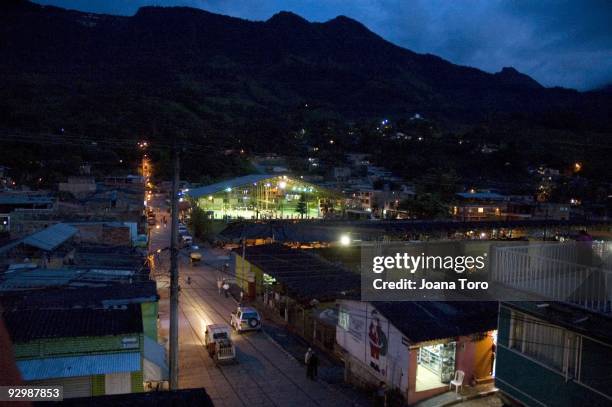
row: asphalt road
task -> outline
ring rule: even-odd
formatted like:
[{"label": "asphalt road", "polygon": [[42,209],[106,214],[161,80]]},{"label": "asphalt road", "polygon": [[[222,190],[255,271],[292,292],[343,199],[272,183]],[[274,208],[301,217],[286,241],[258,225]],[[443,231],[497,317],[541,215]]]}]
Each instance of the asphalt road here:
[{"label": "asphalt road", "polygon": [[[179,388],[204,387],[216,406],[336,406],[367,405],[367,400],[351,400],[332,386],[320,380],[314,382],[306,379],[304,367],[263,332],[256,332],[234,335],[232,340],[236,343],[238,363],[216,367],[203,346],[205,325],[213,323],[228,323],[231,311],[236,308],[235,299],[219,295],[216,283],[218,270],[206,265],[191,267],[186,251],[179,256],[180,264],[179,273],[181,290],[179,300],[180,313],[179,326]],[[160,296],[160,338],[167,338],[169,325],[169,259],[166,251],[161,253],[156,260],[152,273],[157,282]],[[162,223],[151,232],[151,252],[169,246],[170,222],[165,228]],[[204,250],[206,260],[223,264],[225,253],[219,250]],[[187,276],[191,276],[191,285],[186,282]]]}]

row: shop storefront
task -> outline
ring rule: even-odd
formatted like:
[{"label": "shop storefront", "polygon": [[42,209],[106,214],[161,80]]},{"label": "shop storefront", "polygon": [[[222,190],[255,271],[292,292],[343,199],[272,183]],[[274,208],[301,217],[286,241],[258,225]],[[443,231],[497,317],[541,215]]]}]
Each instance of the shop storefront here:
[{"label": "shop storefront", "polygon": [[456,342],[447,342],[449,343],[444,343],[421,347],[419,350],[417,362],[419,366],[426,369],[437,377],[441,383],[448,383],[453,377],[455,370],[455,362]]}]

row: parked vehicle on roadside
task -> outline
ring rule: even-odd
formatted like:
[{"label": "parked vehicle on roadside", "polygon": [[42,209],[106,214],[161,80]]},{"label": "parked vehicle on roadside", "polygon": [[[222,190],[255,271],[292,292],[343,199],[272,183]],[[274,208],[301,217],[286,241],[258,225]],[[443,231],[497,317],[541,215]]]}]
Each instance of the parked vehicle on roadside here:
[{"label": "parked vehicle on roadside", "polygon": [[190,255],[190,262],[192,267],[194,267],[198,266],[201,262],[202,257],[201,253],[197,252],[191,252]]},{"label": "parked vehicle on roadside", "polygon": [[234,329],[239,333],[245,331],[257,330],[259,331],[262,327],[261,318],[259,314],[255,308],[249,307],[238,306],[236,311],[232,312],[231,317],[231,324]]},{"label": "parked vehicle on roadside", "polygon": [[192,236],[188,235],[182,235],[181,238],[181,243],[182,243],[184,247],[188,247],[192,245],[193,241],[193,240]]},{"label": "parked vehicle on roadside", "polygon": [[206,326],[205,335],[205,342],[206,348],[210,356],[217,364],[227,362],[236,362],[236,350],[231,338],[231,328],[226,324],[212,324]]}]

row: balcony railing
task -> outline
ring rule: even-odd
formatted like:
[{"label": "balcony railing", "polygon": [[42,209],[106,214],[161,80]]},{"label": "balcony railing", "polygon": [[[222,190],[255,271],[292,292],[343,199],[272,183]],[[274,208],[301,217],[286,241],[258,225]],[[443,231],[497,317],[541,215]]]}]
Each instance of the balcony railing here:
[{"label": "balcony railing", "polygon": [[604,242],[574,242],[570,243],[559,243],[535,244],[520,246],[498,247],[493,250],[493,265],[491,271],[492,280],[505,286],[553,301],[568,302],[593,311],[612,314],[612,244]]}]

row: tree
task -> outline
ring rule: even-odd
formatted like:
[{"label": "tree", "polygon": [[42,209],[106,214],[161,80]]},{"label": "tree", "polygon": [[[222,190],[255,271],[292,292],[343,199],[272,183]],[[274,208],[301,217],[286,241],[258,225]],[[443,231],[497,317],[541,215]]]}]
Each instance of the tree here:
[{"label": "tree", "polygon": [[195,236],[200,239],[205,239],[211,230],[211,221],[205,212],[195,202],[192,204],[191,221],[191,225]]},{"label": "tree", "polygon": [[412,216],[422,219],[435,219],[448,217],[449,213],[448,207],[441,202],[437,195],[427,193],[418,195],[415,199],[407,199],[401,202],[398,209],[407,211]]},{"label": "tree", "polygon": [[300,197],[296,207],[296,212],[299,213],[301,218],[303,218],[306,213],[307,215],[307,205],[306,198],[304,194],[303,193]]}]

